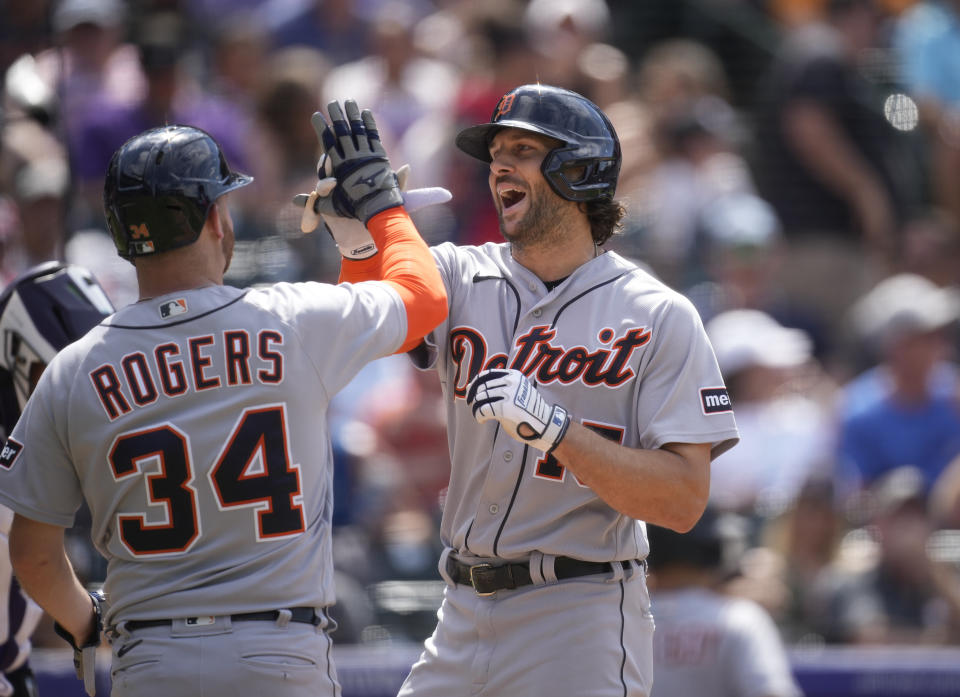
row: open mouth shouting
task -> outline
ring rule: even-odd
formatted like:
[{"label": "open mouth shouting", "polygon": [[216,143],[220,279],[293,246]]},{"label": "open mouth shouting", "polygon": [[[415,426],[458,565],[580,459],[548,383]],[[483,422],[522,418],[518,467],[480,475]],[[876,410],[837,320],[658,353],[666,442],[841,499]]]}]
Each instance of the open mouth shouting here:
[{"label": "open mouth shouting", "polygon": [[501,210],[505,215],[509,212],[514,212],[516,206],[526,199],[527,194],[516,185],[508,182],[501,182],[497,184],[497,193],[499,198]]}]

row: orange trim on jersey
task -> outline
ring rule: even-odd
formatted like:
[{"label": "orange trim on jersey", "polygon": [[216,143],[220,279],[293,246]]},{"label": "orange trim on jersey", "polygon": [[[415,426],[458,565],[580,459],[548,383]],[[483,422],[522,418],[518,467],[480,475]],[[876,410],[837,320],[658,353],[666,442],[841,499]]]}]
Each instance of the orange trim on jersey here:
[{"label": "orange trim on jersey", "polygon": [[415,347],[425,336],[445,319],[448,311],[446,291],[433,257],[404,208],[394,207],[378,214],[368,221],[368,228],[380,252],[369,259],[354,261],[344,259],[341,265],[340,282],[356,282],[366,280],[381,280],[390,284],[399,294],[406,308],[408,328],[404,342],[395,353],[403,353]]}]

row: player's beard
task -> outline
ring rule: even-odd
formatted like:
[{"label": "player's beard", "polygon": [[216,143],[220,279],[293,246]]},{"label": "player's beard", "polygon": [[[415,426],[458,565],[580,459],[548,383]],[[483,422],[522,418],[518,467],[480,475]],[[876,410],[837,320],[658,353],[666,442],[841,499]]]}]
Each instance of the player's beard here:
[{"label": "player's beard", "polygon": [[560,238],[566,215],[558,197],[545,187],[536,186],[531,188],[527,195],[528,201],[528,209],[521,219],[517,221],[512,231],[508,232],[502,207],[498,207],[498,215],[501,234],[517,252],[527,247],[539,245]]}]

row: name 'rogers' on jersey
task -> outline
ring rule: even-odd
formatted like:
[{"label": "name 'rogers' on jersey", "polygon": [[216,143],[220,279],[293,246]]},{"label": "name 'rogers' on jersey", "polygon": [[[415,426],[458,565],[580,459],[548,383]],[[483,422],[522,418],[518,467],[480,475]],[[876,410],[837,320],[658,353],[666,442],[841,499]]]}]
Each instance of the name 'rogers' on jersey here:
[{"label": "name 'rogers' on jersey", "polygon": [[158,343],[149,350],[137,350],[124,355],[118,363],[105,363],[90,371],[89,376],[106,416],[112,421],[138,407],[143,407],[156,402],[161,394],[173,399],[191,391],[198,392],[217,388],[239,386],[280,384],[283,379],[283,334],[275,330],[261,330],[255,333],[246,329],[224,330],[217,334],[202,334]]}]

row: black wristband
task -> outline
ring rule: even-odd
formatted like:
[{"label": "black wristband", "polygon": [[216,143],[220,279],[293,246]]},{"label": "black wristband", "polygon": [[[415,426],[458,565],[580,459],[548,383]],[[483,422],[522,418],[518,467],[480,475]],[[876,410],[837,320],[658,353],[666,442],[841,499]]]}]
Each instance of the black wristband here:
[{"label": "black wristband", "polygon": [[99,645],[103,625],[102,608],[102,604],[104,597],[102,591],[91,592],[87,591],[93,605],[95,620],[95,625],[93,630],[83,643],[78,646],[75,642],[74,638],[70,632],[57,622],[54,623],[54,631],[71,646],[76,651],[80,651],[85,648]]}]

